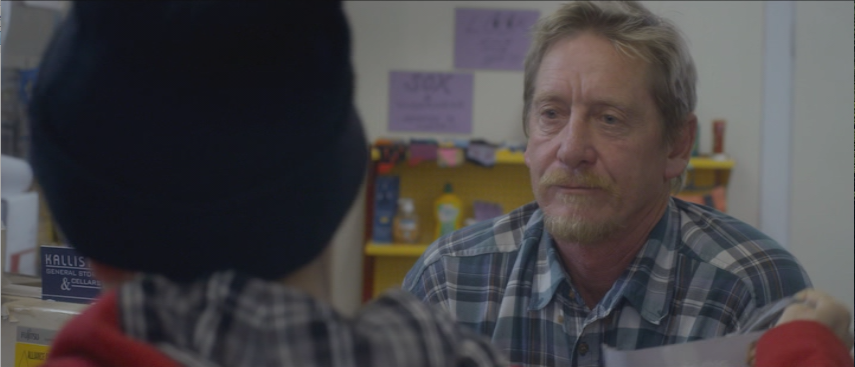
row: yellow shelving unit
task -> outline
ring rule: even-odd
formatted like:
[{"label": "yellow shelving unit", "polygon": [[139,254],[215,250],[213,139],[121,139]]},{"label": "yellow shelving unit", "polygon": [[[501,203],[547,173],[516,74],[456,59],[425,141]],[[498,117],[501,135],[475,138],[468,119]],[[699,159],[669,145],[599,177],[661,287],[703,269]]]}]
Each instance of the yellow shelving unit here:
[{"label": "yellow shelving unit", "polygon": [[687,168],[687,176],[685,185],[684,194],[704,194],[708,192],[716,186],[722,186],[726,187],[728,185],[731,171],[735,164],[734,160],[728,159],[715,159],[707,157],[692,157]]},{"label": "yellow shelving unit", "polygon": [[379,256],[394,257],[398,256],[413,257],[419,257],[427,248],[430,244],[378,244],[370,241],[365,248],[365,254],[371,256]]},{"label": "yellow shelving unit", "polygon": [[732,169],[734,165],[734,161],[729,159],[723,160],[716,159],[705,157],[694,157],[690,159],[688,167],[689,170],[696,169]]},{"label": "yellow shelving unit", "polygon": [[[399,177],[399,197],[413,198],[416,213],[419,217],[420,236],[417,244],[381,244],[370,241],[371,223],[366,223],[367,240],[364,249],[365,262],[363,299],[368,300],[387,289],[399,286],[416,260],[434,240],[436,222],[432,208],[435,199],[440,196],[446,181],[452,184],[454,192],[464,203],[462,214],[463,218],[474,217],[473,202],[479,200],[500,204],[505,213],[534,200],[523,152],[499,149],[496,155],[496,164],[491,167],[485,167],[468,162],[456,167],[439,167],[436,161],[424,161],[414,165],[404,162],[399,163],[382,175],[395,175]],[[379,176],[376,169],[380,154],[376,148],[372,148],[372,156],[375,166],[366,188],[371,194],[373,190],[373,178]],[[372,208],[366,208],[367,222],[371,221]],[[369,196],[368,205],[373,205],[373,200]]]}]

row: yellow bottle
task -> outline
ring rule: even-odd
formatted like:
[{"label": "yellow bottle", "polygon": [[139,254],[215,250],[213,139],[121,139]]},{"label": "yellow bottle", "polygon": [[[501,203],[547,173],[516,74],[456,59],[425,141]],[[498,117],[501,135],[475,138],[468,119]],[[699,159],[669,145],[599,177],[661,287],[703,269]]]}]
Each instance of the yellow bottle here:
[{"label": "yellow bottle", "polygon": [[437,224],[436,229],[436,238],[452,232],[460,228],[462,220],[462,201],[453,192],[452,185],[446,182],[444,189],[444,194],[437,198],[434,205]]}]

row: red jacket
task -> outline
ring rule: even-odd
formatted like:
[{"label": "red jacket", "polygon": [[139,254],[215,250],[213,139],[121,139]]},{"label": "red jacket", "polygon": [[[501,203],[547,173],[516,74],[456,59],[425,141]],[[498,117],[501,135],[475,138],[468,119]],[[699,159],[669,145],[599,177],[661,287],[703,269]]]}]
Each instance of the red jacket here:
[{"label": "red jacket", "polygon": [[854,366],[848,350],[851,346],[845,346],[835,334],[827,327],[817,322],[804,320],[800,320],[783,324],[773,328],[764,333],[757,343],[755,353],[755,367],[821,367]]},{"label": "red jacket", "polygon": [[179,367],[177,363],[152,346],[124,335],[120,325],[115,290],[104,294],[96,303],[89,307],[80,315],[69,321],[61,330],[52,344],[46,361],[41,367],[104,367],[108,366],[139,367]]}]

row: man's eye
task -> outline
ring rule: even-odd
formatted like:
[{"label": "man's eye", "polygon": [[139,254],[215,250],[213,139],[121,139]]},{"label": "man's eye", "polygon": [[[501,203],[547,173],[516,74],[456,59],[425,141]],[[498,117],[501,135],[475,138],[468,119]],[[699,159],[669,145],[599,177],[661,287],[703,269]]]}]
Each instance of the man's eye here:
[{"label": "man's eye", "polygon": [[539,110],[539,116],[537,120],[537,123],[541,131],[548,134],[552,134],[561,130],[562,126],[567,122],[567,112],[561,109],[551,108],[546,106]]},{"label": "man's eye", "polygon": [[558,113],[554,110],[546,110],[543,112],[543,116],[548,119],[554,119],[558,117]]},{"label": "man's eye", "polygon": [[617,118],[615,116],[609,115],[604,115],[603,117],[603,121],[608,124],[615,124],[619,122]]},{"label": "man's eye", "polygon": [[555,122],[562,119],[564,114],[561,110],[553,109],[544,109],[541,113],[542,119],[552,122]]}]

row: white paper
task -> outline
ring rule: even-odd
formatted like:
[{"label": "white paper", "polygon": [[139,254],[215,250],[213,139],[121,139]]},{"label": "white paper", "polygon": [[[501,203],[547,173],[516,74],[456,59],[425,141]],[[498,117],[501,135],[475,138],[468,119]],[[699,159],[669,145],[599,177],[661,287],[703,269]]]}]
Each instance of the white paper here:
[{"label": "white paper", "polygon": [[37,192],[29,192],[12,196],[3,196],[2,201],[2,215],[5,227],[5,262],[3,271],[10,272],[15,269],[14,273],[33,276],[37,276],[37,269],[38,252],[37,244],[39,212],[39,198]]},{"label": "white paper", "polygon": [[604,346],[604,367],[611,367],[747,367],[747,357],[750,344],[758,339],[764,332],[759,331],[742,335],[734,335],[679,344],[629,351],[619,351],[611,347]]}]

